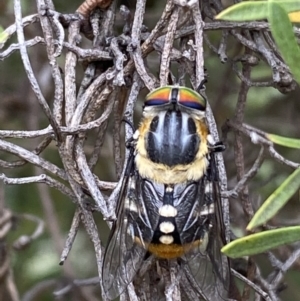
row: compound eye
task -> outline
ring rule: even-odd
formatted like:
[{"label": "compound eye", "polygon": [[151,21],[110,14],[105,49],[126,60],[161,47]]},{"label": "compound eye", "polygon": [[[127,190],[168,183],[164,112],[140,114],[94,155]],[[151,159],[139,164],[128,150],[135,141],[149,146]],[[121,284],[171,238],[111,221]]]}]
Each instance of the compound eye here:
[{"label": "compound eye", "polygon": [[200,95],[200,94],[193,90],[189,88],[184,87],[180,87],[179,91],[178,102],[182,106],[201,111],[205,111],[206,107],[206,99]]},{"label": "compound eye", "polygon": [[170,86],[165,86],[154,90],[147,95],[146,98],[145,102],[145,106],[157,106],[166,104],[170,102],[170,96],[172,91],[172,87]]},{"label": "compound eye", "polygon": [[146,96],[145,105],[146,107],[153,106],[157,106],[164,105],[170,103],[176,103],[182,106],[193,109],[201,111],[205,111],[206,107],[206,99],[199,94],[195,91],[191,89],[186,87],[169,86],[165,86],[157,89],[151,92]]}]

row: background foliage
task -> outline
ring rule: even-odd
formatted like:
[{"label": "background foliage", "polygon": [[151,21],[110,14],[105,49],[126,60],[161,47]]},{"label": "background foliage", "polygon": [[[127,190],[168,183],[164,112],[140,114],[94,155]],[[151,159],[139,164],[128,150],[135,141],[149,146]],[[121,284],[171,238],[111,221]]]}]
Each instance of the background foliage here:
[{"label": "background foliage", "polygon": [[[279,70],[273,58],[283,62],[280,54],[266,42],[268,37],[262,35],[258,22],[243,27],[229,22],[229,30],[205,30],[204,56],[208,77],[206,92],[220,132],[226,144],[224,158],[228,179],[228,190],[234,189],[236,184],[251,167],[258,155],[261,145],[252,143],[249,137],[243,136],[232,126],[220,128],[229,120],[238,124],[242,122],[266,132],[300,139],[299,128],[300,105],[299,100],[299,88],[292,80],[287,67],[282,63]],[[73,279],[83,279],[97,276],[97,270],[93,245],[82,226],[79,230],[74,245],[68,259],[63,266],[58,266],[62,249],[71,224],[76,207],[67,196],[43,184],[6,185],[0,184],[2,217],[5,217],[5,208],[14,214],[11,231],[1,239],[2,267],[6,261],[11,269],[5,270],[7,278],[1,276],[0,279],[8,279],[14,283],[22,300],[54,300],[52,292],[65,287]],[[38,104],[30,86],[20,58],[19,50],[6,57],[0,57],[0,126],[1,130],[37,130],[45,127],[48,123]],[[231,226],[235,235],[239,237],[246,234],[246,228],[251,216],[268,196],[292,173],[293,169],[287,165],[277,161],[265,150],[264,161],[257,173],[247,184],[237,197],[230,198]],[[51,71],[44,44],[28,48],[33,69],[44,96],[52,104],[54,85],[51,76]],[[114,146],[113,119],[108,121],[108,131],[105,137],[100,158],[93,172],[103,181],[117,181],[118,169],[114,163],[112,150]],[[283,264],[274,265],[275,257],[284,263],[299,249],[299,245],[278,247],[274,252],[253,257],[251,263],[260,266],[262,276],[270,282],[275,273]],[[297,300],[300,293],[300,289],[298,284],[300,263],[297,259],[276,288],[276,300]],[[299,224],[299,192],[291,198],[289,202],[268,224],[268,228]],[[57,300],[99,300],[100,292],[97,286],[75,287],[66,295],[59,296]],[[33,215],[45,222],[45,232],[20,250],[13,249],[13,243],[22,235],[29,235],[35,231],[36,223],[23,216],[24,213]],[[144,22],[151,31],[161,15],[166,2],[158,1],[148,1]],[[18,178],[41,174],[40,170],[30,164],[14,168],[4,168],[5,164],[0,166],[1,170],[7,177]],[[0,25],[5,28],[14,23],[13,1],[0,1]],[[269,82],[271,86],[252,86],[246,94],[246,101],[242,109],[239,102],[242,97],[241,74],[249,78],[247,68],[252,69],[251,78],[253,82]],[[54,1],[56,11],[67,14],[74,13],[82,2],[78,1]],[[41,156],[62,168],[62,163],[57,151],[56,144],[52,141]],[[42,139],[5,139],[0,134],[0,138],[21,146],[29,150],[33,149]],[[294,162],[299,162],[299,150],[277,146],[276,150],[285,158]],[[243,43],[241,37],[253,42],[258,47],[264,47],[276,53],[269,61],[265,59],[265,51],[260,53]],[[99,213],[93,215],[104,242],[107,240],[108,228]],[[42,34],[40,26],[36,23],[25,28],[26,41]],[[22,0],[22,9],[23,17],[37,12],[36,3],[32,1]],[[148,58],[149,68],[156,77],[159,70],[159,57],[155,51]],[[86,62],[76,68],[76,79],[78,88],[86,68]],[[141,112],[142,100],[147,91],[143,89],[135,109],[136,125]],[[85,151],[89,156],[92,152],[95,133],[91,133],[85,144]],[[124,21],[118,12],[114,30],[116,35],[121,34]],[[12,162],[21,159],[9,153],[0,151],[1,160]],[[9,300],[4,280],[0,287],[0,300]],[[58,60],[59,66],[63,69],[67,52],[65,48]],[[83,37],[81,48],[92,48],[91,41]],[[135,1],[124,3],[134,12]],[[216,8],[222,3],[218,1],[207,1],[215,5],[213,11],[218,12]],[[17,43],[16,34],[8,42]],[[274,81],[276,71],[280,74],[278,82]],[[232,5],[231,1],[223,1],[223,6]],[[237,108],[242,110],[242,116],[239,120]],[[206,14],[206,22],[218,22],[209,18]],[[265,40],[259,45],[259,37]],[[267,291],[266,287],[254,280]],[[244,300],[252,300],[252,295]],[[272,58],[275,65],[271,68]],[[242,157],[242,163],[236,160]]]}]

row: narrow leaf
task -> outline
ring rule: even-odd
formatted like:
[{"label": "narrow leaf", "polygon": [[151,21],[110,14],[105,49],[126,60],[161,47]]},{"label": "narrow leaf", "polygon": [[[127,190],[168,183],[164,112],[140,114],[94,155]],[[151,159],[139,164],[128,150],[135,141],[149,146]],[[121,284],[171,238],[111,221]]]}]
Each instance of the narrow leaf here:
[{"label": "narrow leaf", "polygon": [[276,144],[287,147],[291,148],[295,148],[300,149],[300,139],[289,138],[287,137],[271,134],[266,134],[266,137],[271,141]]},{"label": "narrow leaf", "polygon": [[269,15],[268,19],[270,24],[271,32],[283,58],[289,67],[297,82],[300,83],[300,70],[299,66],[300,58],[300,52],[298,44],[294,34],[292,25],[285,11],[278,3],[273,1],[268,1],[269,9]]},{"label": "narrow leaf", "polygon": [[0,44],[2,44],[6,42],[8,38],[9,35],[5,32],[1,26],[0,27]]},{"label": "narrow leaf", "polygon": [[[248,1],[246,2],[242,2],[235,5],[229,7],[217,15],[215,18],[216,19],[231,21],[250,21],[267,19],[268,15],[268,1]],[[280,5],[287,13],[296,11],[300,11],[300,1],[294,0],[275,0],[276,4],[280,4]]]},{"label": "narrow leaf", "polygon": [[252,229],[265,223],[271,218],[282,208],[295,192],[299,189],[300,185],[300,168],[297,168],[278,188],[274,191],[262,205],[255,214],[250,222],[247,227],[247,230],[252,230]]},{"label": "narrow leaf", "polygon": [[286,244],[292,243],[300,240],[300,226],[295,226],[291,227],[287,227],[273,230],[270,230],[250,235],[240,238],[231,242],[222,248],[221,251],[228,256],[232,258],[236,258],[240,257],[253,255],[261,253],[280,246]]},{"label": "narrow leaf", "polygon": [[229,7],[220,13],[214,19],[218,19],[230,21],[251,21],[256,20],[267,19],[268,9],[267,11],[268,4],[267,2],[259,1],[249,1],[245,2],[242,2],[238,4]]}]

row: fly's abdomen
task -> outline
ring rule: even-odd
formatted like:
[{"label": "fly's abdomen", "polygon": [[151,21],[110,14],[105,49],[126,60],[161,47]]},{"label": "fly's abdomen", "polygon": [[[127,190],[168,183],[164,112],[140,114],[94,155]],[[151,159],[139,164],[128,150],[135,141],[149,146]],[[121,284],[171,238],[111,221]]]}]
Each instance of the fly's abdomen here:
[{"label": "fly's abdomen", "polygon": [[178,110],[171,110],[161,112],[152,119],[148,133],[145,137],[145,145],[149,158],[152,162],[159,163],[169,166],[174,166],[180,164],[187,164],[192,163],[199,149],[200,140],[194,120],[187,114]]}]

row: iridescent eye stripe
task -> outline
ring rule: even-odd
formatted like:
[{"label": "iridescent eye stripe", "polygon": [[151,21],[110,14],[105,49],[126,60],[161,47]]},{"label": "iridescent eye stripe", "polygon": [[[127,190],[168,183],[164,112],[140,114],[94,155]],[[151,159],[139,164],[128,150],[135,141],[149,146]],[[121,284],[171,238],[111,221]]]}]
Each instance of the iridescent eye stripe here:
[{"label": "iridescent eye stripe", "polygon": [[145,105],[145,106],[149,106],[162,105],[168,103],[170,97],[171,91],[173,87],[167,86],[165,86],[157,89],[148,94],[146,98]]},{"label": "iridescent eye stripe", "polygon": [[206,107],[206,101],[201,95],[194,91],[190,89],[185,87],[181,87],[179,90],[179,98],[178,103],[184,106],[203,111],[205,111]]},{"label": "iridescent eye stripe", "polygon": [[[199,94],[195,91],[189,88],[183,87],[176,87],[178,91],[178,103],[183,106],[201,111],[205,111],[206,107],[206,100]],[[153,106],[162,105],[166,104],[170,102],[170,98],[172,94],[172,91],[175,87],[173,86],[164,86],[166,87],[161,87],[153,91],[146,96],[145,106]]]}]

